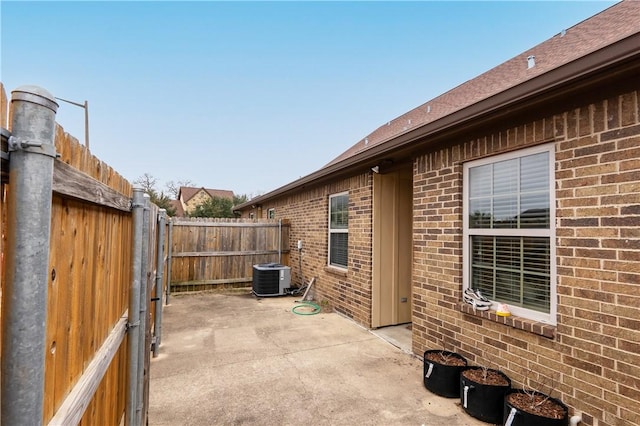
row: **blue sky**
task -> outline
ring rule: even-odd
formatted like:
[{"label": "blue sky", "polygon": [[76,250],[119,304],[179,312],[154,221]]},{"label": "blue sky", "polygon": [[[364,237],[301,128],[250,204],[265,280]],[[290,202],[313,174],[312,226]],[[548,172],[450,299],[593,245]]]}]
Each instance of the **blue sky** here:
[{"label": "blue sky", "polygon": [[[464,2],[15,2],[3,0],[0,4],[1,22],[1,78],[7,92],[25,84],[37,84],[59,97],[82,103],[86,98],[90,106],[90,151],[132,181],[147,172],[157,178],[159,191],[167,181],[190,180],[198,186],[232,190],[237,194],[259,195],[317,170],[382,124],[497,65],[614,4],[610,1]],[[56,119],[69,133],[84,141],[84,110],[62,102]]]}]

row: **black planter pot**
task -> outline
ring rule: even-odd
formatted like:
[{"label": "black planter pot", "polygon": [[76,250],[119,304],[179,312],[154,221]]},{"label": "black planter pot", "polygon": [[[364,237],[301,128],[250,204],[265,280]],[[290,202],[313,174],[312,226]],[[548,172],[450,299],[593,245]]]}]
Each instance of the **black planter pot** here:
[{"label": "black planter pot", "polygon": [[480,383],[465,377],[464,372],[470,370],[482,370],[482,367],[468,367],[461,372],[460,377],[460,396],[463,409],[470,415],[482,421],[495,424],[500,423],[503,418],[503,406],[505,396],[511,388],[511,380],[503,373],[497,370],[490,369],[489,371],[497,373],[506,380],[507,385],[496,385]]},{"label": "black planter pot", "polygon": [[[563,408],[564,412],[563,418],[559,419],[554,419],[533,414],[524,411],[512,405],[508,402],[508,396],[513,393],[526,393],[522,390],[512,390],[506,394],[504,399],[503,426],[568,426],[568,407],[558,399],[554,398],[548,398]],[[546,397],[548,396],[538,392],[533,392],[537,395]]]},{"label": "black planter pot", "polygon": [[[460,373],[467,365],[467,360],[462,356],[456,353],[440,350],[429,350],[424,352],[424,361],[423,376],[425,388],[438,395],[449,398],[455,398],[459,397],[460,391]],[[447,356],[456,358],[464,362],[464,366],[453,366],[444,364],[444,360],[442,362],[428,360],[427,355],[431,353],[441,353]]]}]

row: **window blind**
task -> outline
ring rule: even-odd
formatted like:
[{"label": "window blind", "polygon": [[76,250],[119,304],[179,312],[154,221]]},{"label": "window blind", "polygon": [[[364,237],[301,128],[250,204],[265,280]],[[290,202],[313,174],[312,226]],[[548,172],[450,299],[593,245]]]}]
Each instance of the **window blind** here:
[{"label": "window blind", "polygon": [[550,247],[550,206],[549,153],[541,152],[472,167],[468,170],[468,232],[470,239],[470,286],[481,291],[488,298],[533,310],[549,313],[551,294]]}]

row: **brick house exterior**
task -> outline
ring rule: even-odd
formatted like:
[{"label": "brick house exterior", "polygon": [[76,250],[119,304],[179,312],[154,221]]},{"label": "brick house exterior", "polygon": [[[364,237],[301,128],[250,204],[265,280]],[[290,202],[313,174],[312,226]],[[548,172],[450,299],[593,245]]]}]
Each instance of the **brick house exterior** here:
[{"label": "brick house exterior", "polygon": [[[640,398],[640,198],[640,90],[623,93],[511,128],[498,129],[483,136],[418,157],[414,167],[414,204],[426,207],[416,214],[414,222],[414,264],[421,264],[421,274],[414,274],[413,348],[416,353],[445,343],[478,364],[490,361],[500,366],[517,384],[522,384],[531,370],[545,375],[533,379],[539,383],[560,375],[556,391],[564,402],[583,414],[586,425],[640,424],[640,412],[637,403]],[[460,302],[462,277],[462,232],[446,233],[448,229],[461,230],[462,163],[468,160],[541,143],[551,138],[555,144],[557,277],[558,310],[556,327],[513,317],[501,318],[491,311],[479,312]]]},{"label": "brick house exterior", "polygon": [[[293,281],[301,282],[297,256],[302,256],[302,275],[316,278],[315,298],[367,327],[405,322],[395,317],[380,324],[381,278],[380,264],[393,256],[391,281],[402,279],[401,258],[409,256],[410,305],[414,354],[421,355],[425,350],[444,347],[462,353],[472,364],[496,366],[510,376],[516,388],[528,383],[559,398],[588,425],[640,425],[640,268],[640,2],[623,1],[480,76],[383,125],[319,171],[237,207],[244,217],[273,209],[276,217],[291,221],[291,261]],[[549,159],[549,230],[536,230],[520,238],[521,248],[545,238],[549,241],[548,270],[550,291],[539,316],[535,302],[526,314],[500,317],[495,310],[479,311],[462,302],[462,291],[476,278],[470,264],[477,261],[475,242],[486,237],[471,236],[472,178],[465,177],[469,170],[512,160],[523,161],[537,154]],[[329,266],[330,196],[344,192],[348,194],[348,262],[345,268]],[[403,237],[400,230],[407,217],[402,215],[402,173],[409,173],[411,237]],[[498,230],[493,245],[498,240],[512,231]],[[494,279],[505,272],[493,267]],[[303,250],[296,250],[296,241],[303,240]],[[501,201],[495,196],[491,208]]]}]

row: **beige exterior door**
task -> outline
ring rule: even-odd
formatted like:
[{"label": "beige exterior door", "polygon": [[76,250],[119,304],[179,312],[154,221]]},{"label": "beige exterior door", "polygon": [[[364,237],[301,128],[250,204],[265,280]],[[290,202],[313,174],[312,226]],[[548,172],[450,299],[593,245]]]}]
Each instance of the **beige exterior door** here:
[{"label": "beige exterior door", "polygon": [[383,174],[374,174],[373,225],[373,234],[372,327],[379,327],[407,323],[411,322],[411,308],[412,228],[413,210],[412,203],[413,189],[411,167]]}]

